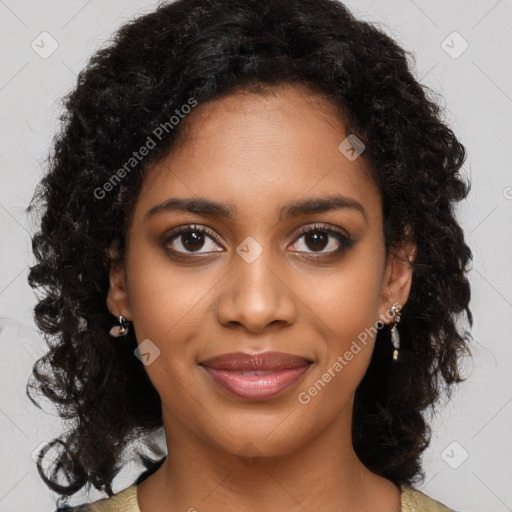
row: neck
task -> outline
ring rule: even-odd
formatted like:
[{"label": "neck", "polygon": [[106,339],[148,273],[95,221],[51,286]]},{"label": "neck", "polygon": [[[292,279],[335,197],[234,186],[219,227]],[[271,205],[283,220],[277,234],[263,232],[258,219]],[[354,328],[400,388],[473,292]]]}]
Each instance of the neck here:
[{"label": "neck", "polygon": [[400,510],[399,489],[391,482],[369,471],[360,461],[353,450],[351,439],[351,415],[341,415],[325,427],[321,435],[302,443],[290,451],[272,456],[263,456],[253,444],[247,442],[242,450],[224,450],[188,429],[176,419],[164,414],[164,423],[169,455],[159,469],[138,486],[138,501],[141,512],[156,510],[167,512],[187,511],[212,512],[220,510],[290,512],[309,510],[322,511],[361,510],[385,512],[396,512]]}]

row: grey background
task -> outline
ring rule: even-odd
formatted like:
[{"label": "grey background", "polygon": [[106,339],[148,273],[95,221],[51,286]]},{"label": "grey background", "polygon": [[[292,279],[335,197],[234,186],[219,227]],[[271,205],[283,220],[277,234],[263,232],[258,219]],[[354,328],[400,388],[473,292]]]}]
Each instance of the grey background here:
[{"label": "grey background", "polygon": [[[512,347],[509,324],[512,313],[512,274],[509,268],[512,254],[512,146],[511,142],[512,106],[512,0],[379,0],[346,1],[357,16],[376,23],[415,55],[415,76],[443,96],[442,105],[446,104],[446,119],[469,152],[464,172],[472,180],[471,196],[458,207],[458,214],[475,257],[471,277],[473,295],[472,308],[475,319],[472,349],[474,357],[464,365],[468,379],[433,419],[433,440],[423,459],[427,477],[419,489],[459,511],[503,512],[512,510]],[[54,410],[48,405],[45,413],[36,408],[25,395],[25,386],[35,360],[46,351],[31,317],[36,298],[26,282],[28,267],[32,262],[30,237],[37,219],[28,218],[24,212],[39,178],[53,135],[58,127],[59,99],[73,87],[77,75],[95,49],[106,44],[112,32],[131,17],[149,11],[159,3],[154,0],[31,0],[0,0],[0,110],[1,114],[0,159],[0,485],[0,512],[34,512],[54,510],[55,496],[42,482],[31,454],[38,445],[59,435],[64,428]],[[131,484],[142,468],[129,463],[113,486],[116,493]],[[78,493],[76,502],[105,496],[93,491],[87,496]],[[43,59],[41,52],[51,50],[51,44],[59,44],[55,52]]]}]

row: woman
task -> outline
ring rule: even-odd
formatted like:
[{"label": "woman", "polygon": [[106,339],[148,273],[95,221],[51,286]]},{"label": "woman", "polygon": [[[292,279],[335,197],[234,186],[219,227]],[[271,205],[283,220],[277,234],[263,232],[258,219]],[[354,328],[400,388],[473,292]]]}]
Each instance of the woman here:
[{"label": "woman", "polygon": [[[43,211],[41,230],[33,239],[37,264],[31,268],[29,283],[45,291],[34,312],[39,326],[47,336],[51,350],[35,365],[33,385],[56,403],[63,418],[75,420],[73,428],[40,452],[41,461],[51,448],[56,462],[49,477],[38,468],[46,484],[64,497],[93,486],[110,496],[94,504],[71,508],[60,502],[58,510],[149,511],[287,510],[445,511],[450,509],[411,487],[422,475],[420,456],[429,443],[429,427],[422,414],[460,378],[458,363],[471,336],[457,323],[463,313],[472,324],[466,274],[471,255],[452,207],[467,195],[469,187],[459,176],[466,150],[441,120],[440,110],[412,75],[403,49],[372,25],[356,20],[341,3],[330,0],[182,0],[165,5],[123,26],[110,46],[96,53],[66,100],[63,131],[58,135],[48,171],[33,200]],[[154,461],[139,454],[147,469],[131,486],[114,495],[111,482],[122,467],[127,447],[163,427],[167,451]]]}]

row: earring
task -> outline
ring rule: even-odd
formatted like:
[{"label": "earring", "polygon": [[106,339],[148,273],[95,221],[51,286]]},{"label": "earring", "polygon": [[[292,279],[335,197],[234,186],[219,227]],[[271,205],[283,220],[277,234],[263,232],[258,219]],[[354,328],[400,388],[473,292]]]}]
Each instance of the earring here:
[{"label": "earring", "polygon": [[111,336],[116,337],[126,336],[129,330],[129,326],[128,326],[126,318],[125,318],[121,315],[120,315],[118,320],[119,324],[111,328],[110,333]]},{"label": "earring", "polygon": [[400,346],[400,338],[398,330],[396,325],[400,322],[401,310],[402,306],[398,304],[394,304],[390,309],[393,316],[393,321],[394,323],[391,329],[391,338],[392,344],[394,348],[393,355],[393,360],[398,360],[398,353]]}]

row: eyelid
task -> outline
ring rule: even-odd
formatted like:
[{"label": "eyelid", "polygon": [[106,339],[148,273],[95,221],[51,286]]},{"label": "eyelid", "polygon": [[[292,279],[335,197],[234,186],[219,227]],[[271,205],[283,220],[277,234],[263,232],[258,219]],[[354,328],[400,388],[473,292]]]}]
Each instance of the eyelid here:
[{"label": "eyelid", "polygon": [[317,260],[338,255],[339,256],[347,250],[354,246],[355,241],[345,229],[333,226],[329,224],[315,223],[303,227],[298,233],[292,243],[292,245],[296,244],[303,235],[312,232],[321,232],[325,233],[329,236],[336,238],[340,246],[336,249],[325,252],[323,251],[298,251],[297,254],[307,259]]},{"label": "eyelid", "polygon": [[[165,237],[162,243],[164,246],[177,236],[184,233],[194,232],[195,231],[203,233],[207,235],[220,245],[223,245],[220,243],[220,239],[214,230],[206,226],[193,223],[189,224],[183,225],[174,229],[167,235]],[[193,254],[192,252],[188,254]]]},{"label": "eyelid", "polygon": [[318,223],[314,223],[313,225],[309,224],[300,229],[294,240],[295,242],[302,235],[311,231],[324,231],[330,233],[328,234],[335,233],[350,240],[351,236],[347,232],[341,228],[335,227],[328,224]]},{"label": "eyelid", "polygon": [[[295,244],[303,235],[311,232],[320,231],[325,232],[329,235],[335,237],[342,246],[338,249],[326,252],[316,251],[309,252],[299,251],[301,253],[313,255],[317,254],[319,256],[336,254],[353,245],[354,241],[346,231],[341,228],[335,227],[328,224],[314,223],[302,227],[296,235],[291,245]],[[174,228],[164,239],[162,243],[164,247],[173,239],[180,234],[197,231],[207,235],[220,245],[222,245],[218,236],[213,229],[206,226],[193,223]],[[208,254],[210,253],[192,252],[186,252],[172,250],[170,251],[181,255]],[[221,251],[213,251],[216,252],[223,252]]]}]

